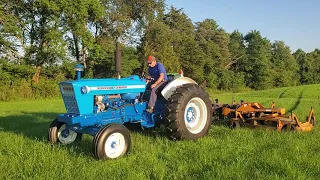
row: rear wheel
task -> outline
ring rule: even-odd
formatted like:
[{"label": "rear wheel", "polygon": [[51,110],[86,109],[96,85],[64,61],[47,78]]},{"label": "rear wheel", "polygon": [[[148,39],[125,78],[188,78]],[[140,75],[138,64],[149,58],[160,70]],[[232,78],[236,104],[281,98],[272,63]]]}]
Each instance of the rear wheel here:
[{"label": "rear wheel", "polygon": [[80,141],[82,137],[82,134],[69,129],[67,129],[67,127],[65,123],[61,122],[59,122],[56,118],[51,124],[48,130],[48,141],[52,143],[53,144],[59,143],[64,144],[70,144],[76,141]]},{"label": "rear wheel", "polygon": [[211,103],[210,99],[207,93],[199,86],[195,84],[186,84],[176,89],[176,90],[168,101],[166,107],[166,124],[168,131],[169,136],[173,139],[189,139],[194,140],[199,138],[207,134],[211,123],[212,110]]},{"label": "rear wheel", "polygon": [[130,135],[128,130],[124,125],[120,124],[112,124],[102,128],[96,135],[93,142],[94,153],[97,159],[114,159],[123,156],[129,151],[131,143]]}]

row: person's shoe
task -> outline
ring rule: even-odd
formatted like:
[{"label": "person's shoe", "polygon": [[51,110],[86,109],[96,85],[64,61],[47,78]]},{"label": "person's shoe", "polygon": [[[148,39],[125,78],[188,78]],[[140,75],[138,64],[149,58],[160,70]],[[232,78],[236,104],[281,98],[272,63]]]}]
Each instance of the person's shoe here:
[{"label": "person's shoe", "polygon": [[146,110],[147,112],[152,113],[153,113],[153,107],[148,107]]}]

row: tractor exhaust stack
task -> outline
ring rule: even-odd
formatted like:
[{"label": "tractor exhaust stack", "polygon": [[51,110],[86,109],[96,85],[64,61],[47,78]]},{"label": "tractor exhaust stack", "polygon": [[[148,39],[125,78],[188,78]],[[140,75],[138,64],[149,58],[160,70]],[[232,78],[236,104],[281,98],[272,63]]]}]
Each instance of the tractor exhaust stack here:
[{"label": "tractor exhaust stack", "polygon": [[116,78],[119,79],[121,78],[121,74],[120,74],[122,70],[122,65],[121,67],[122,63],[121,50],[120,51],[119,43],[120,42],[116,41],[116,47],[115,60],[115,64]]}]

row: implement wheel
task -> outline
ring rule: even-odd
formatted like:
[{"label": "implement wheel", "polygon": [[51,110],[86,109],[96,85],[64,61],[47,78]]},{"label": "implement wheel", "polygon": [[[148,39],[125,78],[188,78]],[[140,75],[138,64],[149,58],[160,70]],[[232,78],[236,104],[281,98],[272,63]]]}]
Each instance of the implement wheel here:
[{"label": "implement wheel", "polygon": [[287,124],[283,126],[281,131],[285,132],[286,131],[292,131],[290,132],[296,131],[296,125],[290,124],[292,125],[289,124]]},{"label": "implement wheel", "polygon": [[240,124],[239,121],[233,121],[235,122],[231,122],[231,126],[229,126],[233,129],[239,129],[240,128]]},{"label": "implement wheel", "polygon": [[314,116],[312,116],[310,120],[310,125],[311,123],[314,127],[316,125],[316,121]]},{"label": "implement wheel", "polygon": [[169,136],[173,139],[187,139],[194,140],[199,138],[207,134],[211,123],[212,110],[211,103],[210,99],[207,93],[199,86],[195,84],[186,84],[176,89],[176,90],[169,99],[166,106],[166,114],[165,123],[168,130]]}]

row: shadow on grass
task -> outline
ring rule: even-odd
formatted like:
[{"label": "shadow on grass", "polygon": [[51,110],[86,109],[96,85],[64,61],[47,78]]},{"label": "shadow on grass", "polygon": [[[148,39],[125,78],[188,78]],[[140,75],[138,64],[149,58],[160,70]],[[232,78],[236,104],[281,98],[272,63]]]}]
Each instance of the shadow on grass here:
[{"label": "shadow on grass", "polygon": [[1,117],[0,122],[0,126],[1,130],[11,132],[18,134],[21,134],[31,139],[37,139],[42,140],[47,138],[47,131],[50,124],[57,115],[56,113],[49,113],[27,112],[22,112],[22,114],[16,115],[12,115],[4,117]]},{"label": "shadow on grass", "polygon": [[305,92],[305,87],[304,89],[302,89],[299,95],[298,99],[292,108],[289,109],[288,112],[292,112],[293,111],[300,105],[303,94],[304,90]]},{"label": "shadow on grass", "polygon": [[286,89],[280,94],[278,98],[283,98],[286,92],[290,89],[292,88],[288,88]]},{"label": "shadow on grass", "polygon": [[[9,132],[21,135],[35,141],[40,141],[49,144],[48,139],[48,129],[52,121],[57,117],[58,113],[50,113],[28,112],[22,112],[22,114],[16,115],[11,115],[4,117],[0,117],[0,131]],[[69,145],[61,145],[67,148],[70,152],[74,152],[78,154],[82,154],[88,156],[94,157],[92,151],[92,145],[93,137],[89,135],[84,135],[81,141],[73,143]],[[158,137],[165,136],[165,131],[161,128],[157,128],[147,129],[143,130],[135,127],[137,129],[132,129],[129,131],[139,133],[145,136],[154,138]]]},{"label": "shadow on grass", "polygon": [[[7,117],[1,117],[0,122],[0,130],[5,132],[9,132],[21,135],[35,141],[40,141],[49,144],[48,139],[48,129],[52,121],[57,117],[58,113],[50,113],[28,112],[21,112],[24,114],[5,116]],[[61,145],[67,148],[70,153],[72,152],[78,154],[84,154],[85,156],[89,156],[93,157],[92,150],[92,141],[88,140],[87,138],[83,138],[83,140],[79,142],[76,142],[70,145]]]}]

